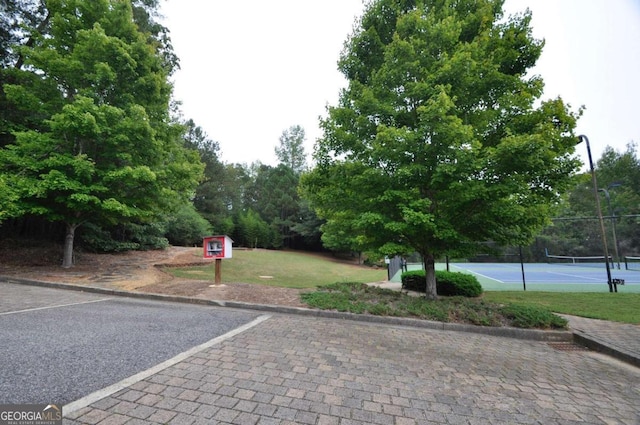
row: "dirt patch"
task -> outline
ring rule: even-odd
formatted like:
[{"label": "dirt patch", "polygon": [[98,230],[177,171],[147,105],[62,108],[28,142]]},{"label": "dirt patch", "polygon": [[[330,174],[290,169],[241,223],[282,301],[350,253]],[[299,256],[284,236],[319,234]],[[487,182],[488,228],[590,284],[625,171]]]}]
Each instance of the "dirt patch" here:
[{"label": "dirt patch", "polygon": [[224,301],[234,301],[263,304],[305,307],[300,301],[300,295],[304,290],[243,283],[227,283],[217,286],[210,281],[177,278],[162,270],[168,266],[182,266],[209,263],[202,256],[201,248],[173,247],[164,250],[148,251],[132,251],[114,254],[76,253],[74,267],[67,269],[61,268],[62,251],[60,247],[12,247],[4,244],[0,248],[0,275],[49,282],[56,282],[179,296],[185,296]]}]

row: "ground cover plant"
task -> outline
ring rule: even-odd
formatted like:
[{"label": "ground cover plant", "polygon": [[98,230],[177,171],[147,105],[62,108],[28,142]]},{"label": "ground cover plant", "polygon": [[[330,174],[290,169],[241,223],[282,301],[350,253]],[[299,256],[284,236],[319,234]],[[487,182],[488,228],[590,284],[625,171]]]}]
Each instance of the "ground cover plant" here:
[{"label": "ground cover plant", "polygon": [[343,282],[320,287],[316,292],[302,294],[302,300],[311,307],[315,308],[362,314],[389,316],[408,317],[445,322],[454,322],[485,326],[509,326],[523,328],[556,329],[565,329],[568,323],[565,319],[552,313],[543,307],[534,305],[502,304],[491,302],[482,298],[472,298],[459,296],[449,297],[441,297],[436,300],[429,300],[421,296],[415,296],[399,291],[380,288],[356,282]]}]

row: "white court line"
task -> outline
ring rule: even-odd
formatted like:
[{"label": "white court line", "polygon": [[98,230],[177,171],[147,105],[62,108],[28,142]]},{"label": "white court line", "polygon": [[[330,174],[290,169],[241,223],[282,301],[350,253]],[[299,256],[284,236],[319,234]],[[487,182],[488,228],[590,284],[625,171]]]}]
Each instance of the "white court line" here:
[{"label": "white court line", "polygon": [[495,281],[499,283],[505,283],[504,281],[491,277],[476,272],[462,267],[451,264],[451,266],[465,271],[485,278],[491,280]]},{"label": "white court line", "polygon": [[43,310],[57,308],[86,304],[100,302],[110,300],[114,298],[104,298],[102,299],[94,300],[74,303],[58,305],[41,307],[27,309],[15,311],[8,312],[4,312],[0,313],[0,316],[5,315],[22,313]]},{"label": "white court line", "polygon": [[193,355],[201,351],[211,347],[223,341],[241,333],[253,327],[270,318],[272,315],[263,315],[246,324],[204,343],[194,347],[168,360],[139,373],[138,373],[110,386],[104,388],[77,400],[69,403],[62,408],[63,415],[69,414],[75,411],[88,406],[93,403],[111,395],[151,376],[184,360]]},{"label": "white court line", "polygon": [[593,280],[600,281],[603,279],[601,278],[594,278],[582,275],[575,275],[562,273],[546,271],[546,273],[558,275],[563,276],[572,277],[582,279],[588,279]]}]

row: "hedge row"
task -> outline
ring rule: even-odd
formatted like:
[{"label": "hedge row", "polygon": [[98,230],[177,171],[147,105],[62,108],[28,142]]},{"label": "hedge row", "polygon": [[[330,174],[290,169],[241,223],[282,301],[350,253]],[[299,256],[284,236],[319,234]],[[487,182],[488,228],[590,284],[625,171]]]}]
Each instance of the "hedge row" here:
[{"label": "hedge row", "polygon": [[[436,270],[436,286],[437,294],[443,296],[454,296],[477,297],[481,295],[483,291],[482,287],[475,276],[468,274],[457,272],[452,272],[440,270]],[[403,289],[421,292],[426,292],[425,270],[415,270],[402,273],[401,277]]]}]

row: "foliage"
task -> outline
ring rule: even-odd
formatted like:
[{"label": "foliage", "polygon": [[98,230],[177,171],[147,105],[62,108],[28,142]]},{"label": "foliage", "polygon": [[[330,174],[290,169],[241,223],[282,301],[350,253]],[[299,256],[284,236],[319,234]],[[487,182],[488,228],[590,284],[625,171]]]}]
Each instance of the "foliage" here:
[{"label": "foliage", "polygon": [[578,163],[572,156],[577,139],[573,133],[577,115],[569,111],[561,99],[538,102],[544,85],[539,77],[525,77],[540,55],[543,43],[532,38],[529,13],[503,19],[501,0],[400,2],[392,0],[371,1],[352,36],[347,41],[338,66],[350,83],[341,93],[338,105],[328,108],[328,117],[321,122],[324,133],[315,148],[316,168],[302,178],[304,193],[327,223],[323,229],[349,229],[372,247],[389,256],[416,251],[426,260],[428,296],[435,297],[434,258],[445,255],[456,256],[483,250],[483,241],[492,240],[500,244],[526,244],[548,222],[552,205],[558,201]]},{"label": "foliage", "polygon": [[178,246],[192,246],[201,244],[203,237],[213,233],[211,224],[206,220],[197,212],[192,204],[185,204],[167,218],[166,230],[165,235],[171,245]]},{"label": "foliage", "polygon": [[238,205],[242,190],[238,188],[238,183],[245,177],[242,168],[229,167],[220,161],[220,151],[219,144],[209,138],[202,128],[198,126],[192,120],[188,120],[182,124],[186,130],[184,135],[185,145],[190,148],[198,151],[201,162],[205,165],[203,177],[196,188],[193,203],[196,209],[215,229],[214,233],[223,234],[231,234],[234,228],[232,221],[232,208]]},{"label": "foliage", "polygon": [[235,238],[238,246],[244,246],[254,248],[269,248],[273,247],[275,236],[272,227],[265,221],[254,211],[250,209],[247,212],[239,214],[236,227]]},{"label": "foliage", "polygon": [[15,48],[19,53],[11,84],[3,84],[3,91],[13,110],[22,111],[32,120],[13,125],[15,140],[0,149],[0,163],[4,180],[16,198],[14,212],[43,216],[46,220],[65,223],[67,229],[63,267],[71,266],[75,229],[89,221],[108,227],[119,223],[150,223],[188,200],[200,178],[202,167],[195,152],[185,148],[180,138],[180,128],[170,122],[168,109],[171,87],[167,79],[173,67],[167,56],[169,45],[156,40],[151,32],[143,33],[140,28],[152,26],[152,21],[146,20],[146,26],[134,20],[133,7],[129,1],[101,0],[92,1],[66,0],[46,3],[48,24],[43,27],[29,28],[29,42]]},{"label": "foliage", "polygon": [[523,328],[535,327],[544,329],[549,328],[565,328],[567,325],[567,320],[550,312],[535,306],[527,305],[511,305],[501,308],[501,312],[506,318],[510,319],[513,326]]},{"label": "foliage", "polygon": [[291,241],[293,237],[292,228],[298,221],[300,202],[297,191],[298,177],[293,170],[284,164],[280,164],[276,167],[260,164],[257,169],[255,179],[247,189],[246,202],[245,206],[254,210],[258,213],[261,219],[270,224],[276,232],[268,247],[291,247]]},{"label": "foliage", "polygon": [[84,224],[79,233],[82,244],[84,248],[95,252],[122,252],[132,250],[146,250],[163,249],[169,247],[169,241],[165,238],[166,228],[160,223],[137,223],[129,222],[113,226],[105,227],[88,222]]},{"label": "foliage", "polygon": [[540,307],[532,306],[506,306],[487,302],[482,299],[471,299],[464,297],[453,297],[436,300],[428,300],[423,297],[410,296],[399,292],[355,282],[343,282],[319,287],[316,292],[302,294],[301,299],[311,307],[327,310],[334,310],[362,314],[405,317],[412,317],[443,322],[458,322],[484,326],[510,326],[523,328],[566,329],[568,321]]},{"label": "foliage", "polygon": [[298,125],[294,125],[283,131],[283,132],[279,139],[280,144],[275,149],[275,153],[281,164],[286,166],[291,169],[294,173],[298,175],[304,171],[306,167],[306,154],[304,150],[305,133],[304,128]]},{"label": "foliage", "polygon": [[[436,270],[436,278],[437,294],[443,296],[453,296],[476,297],[482,295],[483,289],[475,276],[466,273],[456,272],[450,272],[443,270]],[[408,290],[424,292],[426,283],[424,270],[414,270],[401,273],[402,288]]]},{"label": "foliage", "polygon": [[[608,146],[597,163],[596,173],[603,216],[606,216],[605,223],[610,255],[616,251],[613,241],[613,227],[615,222],[618,245],[621,255],[640,255],[640,221],[637,216],[640,212],[640,159],[637,155],[637,145],[630,143],[624,152],[618,152]],[[558,219],[553,221],[553,226],[546,229],[542,235],[546,246],[552,254],[585,256],[594,255],[603,255],[602,241],[598,223],[592,182],[590,174],[582,174],[576,179],[575,184],[565,195],[557,211]]]},{"label": "foliage", "polygon": [[300,199],[299,206],[299,220],[292,225],[291,229],[294,234],[302,238],[303,246],[308,249],[317,251],[321,249],[322,245],[321,239],[322,235],[321,228],[325,221],[319,218],[314,210],[310,205],[308,201],[304,199]]}]

